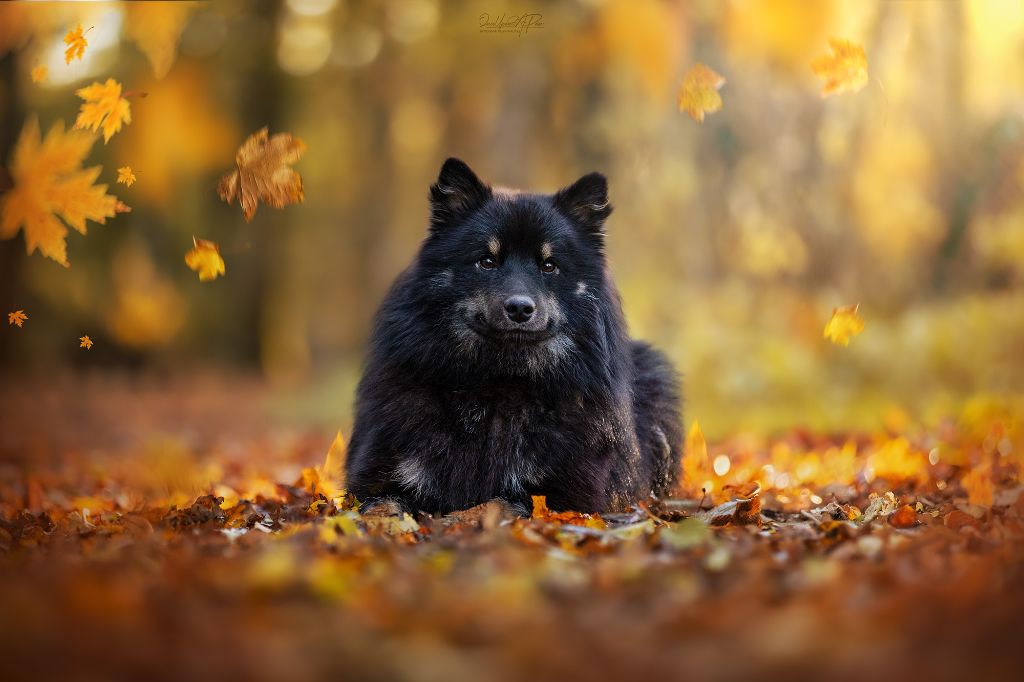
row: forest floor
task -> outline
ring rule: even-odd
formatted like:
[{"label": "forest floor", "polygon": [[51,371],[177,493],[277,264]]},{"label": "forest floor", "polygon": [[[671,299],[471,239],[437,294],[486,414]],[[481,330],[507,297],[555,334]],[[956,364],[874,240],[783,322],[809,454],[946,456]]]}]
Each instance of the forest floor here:
[{"label": "forest floor", "polygon": [[1024,424],[1018,402],[983,398],[966,403],[962,413],[926,427],[900,417],[879,433],[812,433],[796,429],[770,437],[739,436],[706,444],[697,427],[689,431],[686,478],[678,500],[649,501],[628,513],[601,516],[550,512],[538,497],[531,518],[512,517],[494,502],[442,519],[361,516],[338,475],[340,449],[323,430],[285,428],[267,419],[259,387],[238,381],[151,382],[92,378],[45,384],[4,381],[0,393],[0,656],[6,679],[301,680],[332,677],[368,680],[559,679],[898,679],[1020,679],[1020,626],[1024,610]]}]

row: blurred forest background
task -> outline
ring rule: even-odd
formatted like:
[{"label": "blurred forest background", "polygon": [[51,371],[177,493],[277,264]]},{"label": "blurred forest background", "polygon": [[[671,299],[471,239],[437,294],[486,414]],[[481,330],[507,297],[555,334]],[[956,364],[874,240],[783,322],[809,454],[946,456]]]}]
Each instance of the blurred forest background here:
[{"label": "blurred forest background", "polygon": [[[79,106],[74,90],[109,76],[149,96],[132,100],[132,122],[106,144],[97,143],[87,162],[134,211],[68,237],[69,269],[25,250],[23,236],[0,242],[0,305],[29,313],[27,327],[0,332],[0,368],[6,384],[25,376],[257,376],[278,416],[300,422],[346,426],[372,315],[393,278],[413,256],[427,228],[427,190],[445,156],[460,156],[491,183],[552,192],[592,169],[607,174],[616,211],[609,224],[609,257],[632,331],[669,351],[687,377],[687,421],[697,417],[710,435],[741,429],[872,427],[907,415],[934,416],[974,396],[1021,392],[1024,376],[1024,3],[1015,0],[873,2],[780,0],[589,0],[546,2],[402,0],[263,0],[183,3],[2,3],[0,9],[0,158],[6,161],[27,117],[38,114],[44,131],[61,118],[70,125]],[[264,125],[301,137],[310,148],[296,166],[305,181],[305,202],[279,211],[262,207],[250,225],[214,191],[241,141]],[[853,40],[866,48],[871,82],[860,92],[823,99],[809,61],[827,51],[830,36]],[[699,124],[677,110],[676,95],[684,72],[698,60],[725,76],[724,108]],[[182,261],[194,235],[220,243],[227,276],[202,284]],[[832,307],[859,302],[867,330],[844,349],[821,338]],[[481,32],[481,17],[541,13],[541,24],[523,34]],[[78,22],[90,29],[85,58],[65,66],[63,35]],[[130,189],[114,184],[115,168],[133,167],[139,179]],[[34,84],[29,73],[38,63],[49,66],[48,80]],[[97,344],[88,352],[77,347],[83,333]]]}]

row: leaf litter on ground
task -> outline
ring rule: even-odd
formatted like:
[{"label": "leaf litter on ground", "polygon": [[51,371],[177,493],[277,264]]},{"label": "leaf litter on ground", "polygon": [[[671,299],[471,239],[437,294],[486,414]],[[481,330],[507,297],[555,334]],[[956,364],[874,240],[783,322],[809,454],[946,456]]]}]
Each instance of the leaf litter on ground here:
[{"label": "leaf litter on ground", "polygon": [[[729,438],[708,443],[691,428],[691,446],[731,458],[728,474],[683,487],[672,499],[642,501],[629,510],[599,514],[554,509],[538,494],[529,510],[498,500],[440,518],[422,514],[360,513],[359,501],[344,491],[344,438],[313,437],[294,448],[255,430],[230,447],[141,449],[108,460],[64,449],[55,467],[29,462],[0,468],[0,642],[7,662],[42,674],[64,672],[87,651],[104,652],[94,672],[114,677],[154,670],[195,676],[313,679],[343,668],[353,675],[420,680],[414,669],[435,666],[450,678],[616,675],[735,677],[784,670],[836,676],[915,673],[946,680],[976,669],[997,680],[1016,666],[1012,633],[1024,606],[1024,497],[1021,493],[1022,421],[1013,411],[994,407],[984,415],[901,433],[827,434],[796,431],[769,438]],[[970,489],[980,467],[992,491],[991,504],[972,504]],[[67,658],[46,655],[67,641],[77,642]],[[940,443],[941,457],[926,457]],[[189,661],[204,661],[198,674]]]}]

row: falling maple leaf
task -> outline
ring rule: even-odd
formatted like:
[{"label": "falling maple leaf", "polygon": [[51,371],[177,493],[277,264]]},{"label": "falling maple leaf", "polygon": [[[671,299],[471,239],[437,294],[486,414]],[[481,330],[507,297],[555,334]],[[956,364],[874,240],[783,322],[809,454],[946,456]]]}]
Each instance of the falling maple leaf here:
[{"label": "falling maple leaf", "polygon": [[157,78],[163,78],[169,71],[175,60],[181,35],[189,16],[198,7],[200,3],[180,2],[158,2],[128,3],[125,7],[125,33],[128,38],[135,42],[148,60]]},{"label": "falling maple leaf", "polygon": [[864,330],[865,326],[864,320],[858,314],[859,304],[838,307],[834,309],[832,317],[826,325],[824,329],[823,337],[838,345],[847,346],[851,337],[858,335]]},{"label": "falling maple leaf", "polygon": [[79,338],[80,342],[80,348],[92,349],[93,342],[89,336],[85,334],[85,336]]},{"label": "falling maple leaf", "polygon": [[102,126],[104,141],[106,144],[111,137],[121,129],[122,124],[131,124],[130,102],[122,96],[122,85],[109,77],[104,84],[97,82],[76,91],[76,95],[84,100],[74,126],[76,128],[83,128],[98,131]]},{"label": "falling maple leaf", "polygon": [[117,169],[118,174],[117,179],[117,183],[124,184],[128,187],[131,187],[136,181],[136,177],[130,166],[125,166]]},{"label": "falling maple leaf", "polygon": [[67,65],[74,59],[81,60],[88,43],[84,36],[81,24],[78,24],[75,29],[69,30],[64,39],[64,43],[68,46],[65,51],[65,59]]},{"label": "falling maple leaf", "polygon": [[250,222],[260,201],[275,208],[282,208],[287,205],[303,201],[304,196],[301,176],[290,165],[300,158],[307,147],[302,141],[288,133],[280,133],[268,137],[268,128],[265,127],[252,135],[241,145],[236,155],[237,169],[224,175],[218,184],[218,193],[225,202],[232,203],[239,198],[245,220]]},{"label": "falling maple leaf", "polygon": [[865,87],[868,81],[867,60],[863,46],[848,40],[833,38],[829,40],[832,54],[820,56],[811,61],[811,67],[815,74],[823,78],[822,98],[845,92],[855,93]]},{"label": "falling maple leaf", "polygon": [[194,237],[194,248],[188,251],[185,256],[185,262],[189,268],[198,273],[200,281],[210,281],[225,273],[225,264],[220,254],[218,245],[214,242]]},{"label": "falling maple leaf", "polygon": [[702,123],[706,113],[713,113],[721,109],[723,105],[722,99],[718,91],[725,83],[724,77],[702,63],[696,63],[685,75],[678,94],[678,102],[679,110],[687,113],[696,121]]},{"label": "falling maple leaf", "polygon": [[41,64],[34,67],[30,72],[31,80],[36,83],[44,82],[48,75],[48,67]]},{"label": "falling maple leaf", "polygon": [[8,313],[8,319],[9,325],[15,325],[19,327],[19,328],[23,326],[23,322],[28,319],[28,317],[23,310],[16,310],[16,311]]},{"label": "falling maple leaf", "polygon": [[131,210],[106,192],[107,184],[93,185],[103,168],[96,166],[81,170],[80,165],[92,147],[95,137],[90,134],[74,131],[65,132],[63,122],[58,120],[42,140],[37,119],[33,118],[26,123],[15,147],[10,165],[14,186],[5,196],[0,217],[0,238],[11,238],[23,227],[28,254],[39,248],[42,254],[67,267],[66,244],[67,224],[83,234],[87,231],[86,220],[92,220],[100,224],[117,213]]}]

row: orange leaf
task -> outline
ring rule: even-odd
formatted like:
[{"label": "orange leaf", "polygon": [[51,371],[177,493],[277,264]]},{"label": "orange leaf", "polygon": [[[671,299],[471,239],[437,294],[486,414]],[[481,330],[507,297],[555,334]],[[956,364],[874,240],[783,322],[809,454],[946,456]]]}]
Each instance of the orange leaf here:
[{"label": "orange leaf", "polygon": [[76,95],[84,100],[76,120],[74,127],[97,131],[102,127],[105,144],[125,124],[131,124],[130,104],[122,95],[122,85],[109,77],[105,83],[95,82],[76,91]]},{"label": "orange leaf", "polygon": [[868,81],[867,61],[864,47],[854,42],[835,38],[831,38],[829,42],[833,54],[818,57],[811,61],[811,67],[815,74],[824,79],[822,97],[847,92],[855,93],[865,87]]},{"label": "orange leaf", "polygon": [[67,65],[74,59],[81,60],[88,43],[84,36],[81,24],[78,24],[75,29],[69,30],[64,39],[64,43],[68,46],[65,50],[65,59]]},{"label": "orange leaf", "polygon": [[711,481],[713,480],[711,465],[708,454],[706,442],[699,423],[695,419],[688,433],[685,445],[685,455],[682,463],[684,488],[690,492],[696,492],[705,487],[710,494]]},{"label": "orange leaf", "polygon": [[84,348],[89,349],[93,346],[93,342],[89,336],[85,334],[85,336],[79,338],[80,342],[80,348]]},{"label": "orange leaf", "polygon": [[865,325],[863,320],[858,314],[859,304],[844,306],[833,309],[833,316],[826,325],[823,336],[838,345],[847,346],[851,337],[858,335],[864,330]]},{"label": "orange leaf", "polygon": [[532,498],[532,518],[543,518],[550,514],[546,501],[546,496],[540,495],[541,496],[535,495]]},{"label": "orange leaf", "polygon": [[23,322],[28,319],[28,317],[23,310],[19,310],[12,312],[8,313],[8,319],[9,325],[15,325],[19,327],[19,328],[23,326]]},{"label": "orange leaf", "polygon": [[339,430],[326,455],[323,466],[317,468],[319,488],[316,492],[322,492],[329,498],[337,497],[343,493],[345,460],[346,460],[346,445],[342,434]]},{"label": "orange leaf", "polygon": [[960,481],[968,496],[969,504],[987,507],[992,506],[994,499],[994,488],[991,476],[991,465],[986,463],[975,467]]},{"label": "orange leaf", "polygon": [[888,517],[889,523],[895,527],[900,528],[909,528],[918,524],[917,514],[912,506],[908,505],[904,505]]},{"label": "orange leaf", "polygon": [[133,40],[148,60],[157,78],[163,78],[169,71],[175,60],[181,35],[190,14],[195,11],[200,3],[180,2],[153,2],[125,3],[125,36]]},{"label": "orange leaf", "polygon": [[136,182],[136,177],[130,166],[125,166],[117,169],[118,174],[117,179],[117,183],[124,184],[129,187]]},{"label": "orange leaf", "polygon": [[37,119],[33,118],[26,123],[15,147],[10,165],[14,186],[4,197],[0,219],[0,238],[12,238],[22,228],[29,255],[39,247],[42,254],[67,267],[66,242],[67,229],[65,223],[83,234],[87,232],[86,221],[91,220],[102,224],[123,207],[114,196],[106,194],[107,184],[93,185],[102,170],[100,166],[82,169],[81,164],[93,145],[94,137],[83,132],[69,131],[65,133],[62,122],[57,122],[42,140]]},{"label": "orange leaf", "polygon": [[185,263],[189,268],[198,273],[200,281],[211,281],[225,274],[225,264],[220,254],[218,245],[214,242],[194,237],[194,248],[188,251],[185,256]]},{"label": "orange leaf", "polygon": [[686,112],[695,120],[702,123],[706,113],[712,113],[720,110],[724,104],[718,91],[725,83],[725,79],[719,74],[702,63],[697,63],[685,75],[678,94],[678,104],[680,111]]}]

